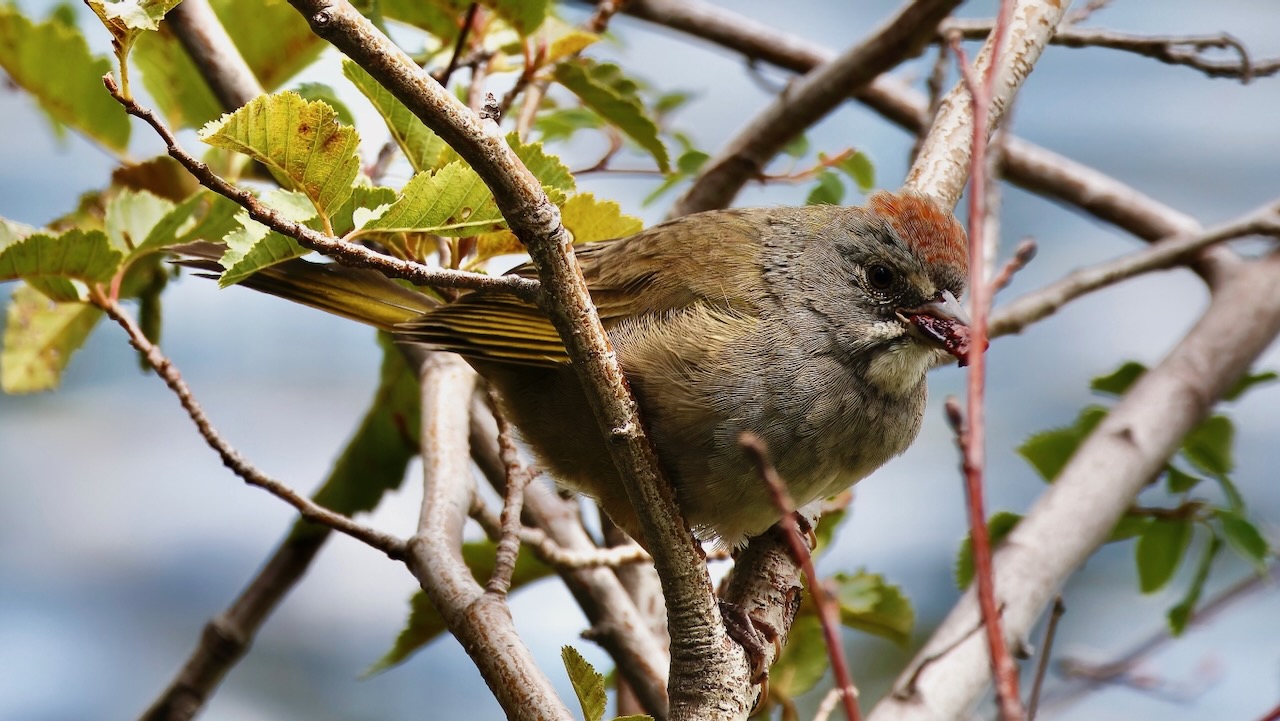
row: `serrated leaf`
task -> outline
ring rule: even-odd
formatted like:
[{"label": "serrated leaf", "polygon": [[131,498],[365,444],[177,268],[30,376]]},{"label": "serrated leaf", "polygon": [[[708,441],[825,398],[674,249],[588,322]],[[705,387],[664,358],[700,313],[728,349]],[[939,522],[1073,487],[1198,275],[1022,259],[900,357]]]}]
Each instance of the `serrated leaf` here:
[{"label": "serrated leaf", "polygon": [[342,236],[364,223],[364,217],[357,221],[357,216],[363,211],[369,214],[381,207],[388,207],[395,202],[397,195],[395,189],[388,187],[357,184],[353,189],[352,195],[344,205],[337,212],[332,220],[333,227],[336,235]]},{"label": "serrated leaf", "polygon": [[82,303],[56,303],[31,287],[23,285],[16,288],[12,294],[7,312],[2,351],[0,351],[0,385],[6,393],[14,394],[38,392],[55,389],[71,356],[82,345],[103,314],[99,308]]},{"label": "serrated leaf", "polygon": [[603,119],[595,112],[589,108],[573,107],[539,113],[534,122],[534,129],[539,133],[540,139],[544,142],[569,139],[579,130],[601,128],[604,124]]},{"label": "serrated leaf", "polygon": [[1182,600],[1168,611],[1167,617],[1171,632],[1174,637],[1179,636],[1185,629],[1189,621],[1202,592],[1213,562],[1221,546],[1221,541],[1214,535],[1210,540],[1203,553],[1191,584]]},{"label": "serrated leaf", "polygon": [[130,57],[141,75],[143,85],[171,128],[178,129],[199,127],[223,114],[223,107],[175,35],[163,27],[160,32],[146,34],[136,40]]},{"label": "serrated leaf", "polygon": [[[241,210],[236,217],[241,226],[227,234],[224,239],[226,250],[219,262],[225,270],[219,279],[219,286],[224,288],[234,284],[268,266],[305,255],[311,252],[291,238],[278,233],[251,219],[246,211]],[[292,191],[274,190],[263,194],[262,201],[277,211],[287,219],[297,223],[305,223],[316,216],[316,211],[310,200],[303,195]]]},{"label": "serrated leaf", "polygon": [[1253,563],[1260,572],[1264,572],[1266,562],[1270,554],[1270,548],[1266,539],[1255,525],[1238,513],[1230,511],[1219,511],[1218,515],[1221,521],[1223,534],[1226,540],[1239,555]]},{"label": "serrated leaf", "polygon": [[1166,468],[1166,485],[1169,492],[1173,494],[1185,493],[1191,490],[1202,481],[1202,479],[1182,471],[1169,464]]},{"label": "serrated leaf", "polygon": [[6,247],[0,253],[0,281],[22,279],[54,300],[63,302],[80,300],[79,292],[70,281],[77,280],[88,283],[104,282],[111,279],[123,259],[123,255],[111,247],[106,234],[99,230],[85,231],[74,229],[58,236],[36,233]]},{"label": "serrated leaf", "polygon": [[211,5],[239,51],[265,91],[272,92],[315,61],[328,45],[321,37],[312,32],[306,20],[285,0],[211,0]]},{"label": "serrated leaf", "polygon": [[1221,415],[1215,415],[1205,420],[1189,433],[1183,441],[1182,452],[1185,458],[1195,467],[1205,473],[1217,476],[1225,476],[1234,469],[1234,464],[1232,447],[1235,428],[1229,418]]},{"label": "serrated leaf", "polygon": [[1106,415],[1108,410],[1099,406],[1090,406],[1083,409],[1071,426],[1040,432],[1030,437],[1018,447],[1017,452],[1028,461],[1045,481],[1052,482],[1066,465],[1080,444]]},{"label": "serrated leaf", "polygon": [[843,625],[904,645],[908,642],[914,623],[914,612],[909,600],[898,586],[887,583],[881,575],[861,571],[853,575],[837,574],[833,577],[836,589],[836,598],[839,604],[841,621]]},{"label": "serrated leaf", "polygon": [[460,29],[462,17],[470,3],[466,0],[381,0],[378,4],[383,14],[387,17],[413,26],[426,31],[439,40],[441,47],[451,44],[456,38]]},{"label": "serrated leaf", "polygon": [[477,270],[486,262],[496,257],[506,255],[521,254],[527,252],[524,246],[510,230],[502,230],[492,233],[488,233],[477,236],[475,250],[467,264],[467,270]]},{"label": "serrated leaf", "polygon": [[[975,570],[971,534],[967,534],[959,549],[955,562],[954,573],[957,587],[962,590],[966,589],[973,581]],[[1021,519],[1021,515],[1010,512],[1001,511],[992,515],[987,522],[987,527],[990,544],[993,550],[1005,539]]]},{"label": "serrated leaf", "polygon": [[640,231],[643,227],[643,223],[638,217],[622,214],[619,204],[613,201],[599,200],[591,193],[579,193],[569,198],[561,208],[562,223],[573,235],[575,244],[609,240],[630,236]]},{"label": "serrated leaf", "polygon": [[[381,659],[366,671],[366,675],[378,673],[407,660],[413,653],[445,631],[447,625],[424,592],[418,592],[412,597],[410,617],[405,627],[398,636],[392,649]],[[493,572],[496,547],[491,541],[463,543],[462,554],[465,562],[478,582],[486,582]],[[519,553],[511,582],[512,592],[554,573],[553,569],[545,565],[530,553]]]},{"label": "serrated leaf", "polygon": [[157,30],[165,14],[181,0],[85,0],[86,4],[90,7],[112,36],[117,57],[122,65],[128,62],[128,58],[135,39],[143,32]]},{"label": "serrated leaf", "polygon": [[342,65],[344,74],[371,103],[383,119],[393,138],[404,154],[416,173],[437,169],[441,153],[446,148],[444,141],[424,124],[405,106],[365,71],[352,61],[344,60]]},{"label": "serrated leaf", "polygon": [[663,173],[670,172],[669,157],[665,146],[659,137],[657,124],[647,113],[638,95],[636,84],[624,76],[620,67],[610,63],[600,63],[580,57],[557,64],[554,74],[555,79],[576,95],[586,105],[652,155]]},{"label": "serrated leaf", "polygon": [[1105,395],[1120,396],[1127,392],[1131,386],[1147,369],[1145,365],[1132,361],[1128,361],[1111,373],[1093,378],[1090,384],[1091,390]]},{"label": "serrated leaf", "polygon": [[1191,539],[1193,528],[1192,522],[1188,519],[1170,519],[1158,518],[1153,520],[1138,540],[1135,549],[1135,555],[1139,578],[1140,590],[1144,593],[1151,593],[1165,586],[1173,576],[1185,555]]},{"label": "serrated leaf", "polygon": [[601,721],[604,715],[607,699],[604,677],[595,670],[575,648],[565,645],[562,649],[562,658],[567,673],[583,711],[585,721]]},{"label": "serrated leaf", "polygon": [[157,224],[173,211],[175,207],[174,203],[145,191],[124,190],[118,193],[107,202],[104,224],[105,230],[113,247],[127,255],[145,242]]},{"label": "serrated leaf", "polygon": [[[559,157],[546,152],[541,142],[521,143],[518,134],[512,133],[507,136],[508,142],[522,162],[541,183],[549,195],[554,195],[549,191],[557,190],[567,194],[576,190],[576,181],[568,167],[563,164]],[[552,196],[552,202],[562,203],[563,197],[559,202]]]},{"label": "serrated leaf", "polygon": [[496,231],[503,227],[504,222],[492,196],[477,173],[460,161],[454,161],[433,174],[426,172],[416,174],[403,188],[397,200],[379,217],[367,223],[358,231],[362,234],[372,231],[391,232],[427,232],[448,236],[464,236]]},{"label": "serrated leaf", "polygon": [[1274,371],[1267,371],[1255,374],[1247,374],[1238,380],[1228,392],[1224,396],[1224,400],[1229,401],[1235,401],[1255,386],[1274,382],[1280,375]]},{"label": "serrated leaf", "polygon": [[788,641],[781,654],[769,670],[769,689],[771,697],[784,701],[792,700],[811,689],[822,679],[829,665],[829,659],[820,619],[815,613],[800,613],[795,619],[788,636]]},{"label": "serrated leaf", "polygon": [[103,88],[102,77],[113,69],[108,58],[91,55],[87,43],[77,30],[57,21],[34,24],[11,5],[0,5],[0,65],[7,73],[12,82],[30,93],[53,123],[57,132],[67,125],[119,154],[127,149],[130,132],[128,116],[117,102]]},{"label": "serrated leaf", "polygon": [[301,192],[309,198],[323,217],[331,217],[349,198],[359,167],[358,148],[359,138],[355,130],[338,122],[335,110],[321,101],[308,102],[296,93],[284,92],[274,95],[258,97],[240,109],[206,125],[199,132],[199,137],[209,145],[238,151],[266,165],[291,189]]},{"label": "serrated leaf", "polygon": [[851,156],[839,162],[835,167],[852,179],[860,192],[867,193],[876,187],[875,178],[875,167],[869,156],[861,152],[854,152]]},{"label": "serrated leaf", "polygon": [[[409,463],[417,454],[419,411],[417,375],[389,335],[380,332],[379,341],[383,354],[378,386],[363,419],[346,445],[322,486],[312,498],[319,505],[347,516],[373,510],[386,492],[398,488],[403,482]],[[327,532],[327,528],[300,519],[293,528],[291,539]]]},{"label": "serrated leaf", "polygon": [[817,183],[806,198],[806,205],[816,205],[820,204],[831,205],[839,205],[844,198],[845,188],[838,175],[832,172],[826,171],[818,174]]}]

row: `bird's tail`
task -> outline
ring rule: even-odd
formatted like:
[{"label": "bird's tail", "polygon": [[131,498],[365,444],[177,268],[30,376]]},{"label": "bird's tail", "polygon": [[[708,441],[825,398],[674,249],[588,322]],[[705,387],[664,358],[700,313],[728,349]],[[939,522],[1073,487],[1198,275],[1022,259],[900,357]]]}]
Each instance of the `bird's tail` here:
[{"label": "bird's tail", "polygon": [[[269,266],[242,280],[238,284],[275,296],[309,306],[393,333],[402,324],[419,318],[441,305],[441,300],[424,292],[401,285],[372,270],[352,268],[333,263],[316,263],[299,259],[294,259]],[[220,244],[197,242],[172,249],[177,253],[176,264],[200,270],[207,277],[215,277],[224,270],[218,262],[226,248]]]}]

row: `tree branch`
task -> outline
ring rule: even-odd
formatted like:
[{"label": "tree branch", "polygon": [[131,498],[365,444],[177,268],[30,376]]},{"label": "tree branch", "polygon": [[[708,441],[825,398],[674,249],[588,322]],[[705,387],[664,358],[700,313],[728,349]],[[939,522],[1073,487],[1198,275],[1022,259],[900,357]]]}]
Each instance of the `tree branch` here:
[{"label": "tree branch", "polygon": [[90,302],[100,308],[127,333],[131,345],[145,357],[148,363],[174,393],[206,442],[220,457],[226,467],[249,484],[263,489],[294,507],[304,519],[321,524],[350,536],[382,552],[393,560],[403,560],[406,556],[406,543],[395,537],[360,524],[343,515],[328,510],[276,480],[265,475],[241,456],[221,435],[213,426],[175,366],[146,336],[133,319],[125,313],[116,300],[110,298],[98,287],[90,292]]},{"label": "tree branch", "polygon": [[184,0],[165,15],[165,21],[173,31],[226,112],[231,112],[265,92],[212,9],[207,0]]},{"label": "tree branch", "polygon": [[764,110],[751,120],[700,173],[698,178],[669,211],[668,217],[676,217],[705,210],[728,207],[746,182],[761,177],[766,165],[792,138],[823,118],[854,92],[866,85],[879,75],[920,52],[934,34],[939,23],[959,4],[961,0],[911,0],[894,16],[864,40],[830,61],[817,67],[788,87]]}]

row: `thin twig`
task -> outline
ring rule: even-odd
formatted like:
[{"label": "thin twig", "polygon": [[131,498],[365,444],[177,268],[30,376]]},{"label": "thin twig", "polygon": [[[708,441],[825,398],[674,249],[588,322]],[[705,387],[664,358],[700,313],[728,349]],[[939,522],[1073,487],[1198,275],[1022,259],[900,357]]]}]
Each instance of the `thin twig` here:
[{"label": "thin twig", "polygon": [[[543,562],[559,571],[599,568],[613,568],[640,563],[651,563],[652,559],[646,551],[636,544],[590,550],[570,550],[559,545],[539,528],[521,525],[516,532],[520,542],[525,545]],[[471,510],[471,514],[491,540],[497,541],[503,537],[504,530],[501,518],[477,499]]]},{"label": "thin twig", "polygon": [[[1189,35],[1139,35],[1098,28],[1082,28],[1064,24],[1050,40],[1050,44],[1070,48],[1085,48],[1098,47],[1124,51],[1172,65],[1180,65],[1199,70],[1209,77],[1236,78],[1247,84],[1253,79],[1275,75],[1280,69],[1280,57],[1254,61],[1241,41],[1228,33]],[[952,19],[944,23],[939,33],[939,40],[944,42],[949,33],[960,33],[965,40],[984,39],[992,28],[991,20],[962,20]],[[1209,49],[1231,50],[1239,56],[1239,60],[1221,60],[1205,57],[1204,51]]]},{"label": "thin twig", "polygon": [[462,53],[475,22],[480,7],[478,2],[471,2],[467,10],[447,66],[436,79],[440,85],[447,88],[452,76],[459,66]]},{"label": "thin twig", "polygon": [[131,345],[142,354],[166,384],[175,394],[208,445],[221,457],[223,464],[247,483],[263,489],[294,507],[304,519],[327,526],[375,548],[394,560],[404,560],[406,556],[406,542],[393,536],[360,524],[345,516],[326,509],[308,498],[297,493],[282,483],[265,475],[246,460],[226,441],[210,422],[174,364],[148,339],[132,317],[125,313],[116,300],[107,296],[100,288],[94,288],[90,295],[91,302],[100,308],[128,334]]},{"label": "thin twig", "polygon": [[1018,688],[1018,671],[1004,637],[992,574],[991,549],[983,498],[983,479],[985,471],[985,371],[988,324],[993,288],[986,277],[986,237],[984,233],[987,193],[986,187],[988,120],[994,98],[996,69],[1001,66],[1004,41],[1014,6],[1010,0],[1002,0],[999,16],[990,41],[990,60],[980,81],[968,63],[959,40],[952,36],[950,42],[972,104],[969,210],[971,336],[973,347],[980,350],[969,355],[967,416],[958,440],[962,448],[963,467],[977,588],[984,622],[1002,721],[1019,721],[1026,717]]},{"label": "thin twig", "polygon": [[1038,710],[1043,686],[1051,656],[1052,647],[1056,634],[1059,622],[1066,610],[1060,595],[1055,600],[1048,620],[1040,650],[1040,655],[1027,708],[1027,721],[1034,721]]},{"label": "thin twig", "polygon": [[1023,239],[1015,250],[1015,253],[992,279],[990,284],[992,295],[1005,288],[1012,280],[1015,274],[1023,268],[1036,256],[1037,246],[1033,239]]},{"label": "thin twig", "polygon": [[329,236],[289,220],[246,190],[242,190],[219,176],[180,146],[174,136],[152,111],[121,95],[113,77],[106,75],[103,80],[109,92],[129,113],[150,125],[166,144],[168,154],[186,168],[202,185],[235,202],[246,210],[252,219],[296,240],[305,247],[322,253],[345,265],[372,268],[389,277],[403,279],[419,285],[447,288],[486,289],[506,292],[536,303],[540,296],[538,281],[511,275],[493,276],[456,270],[436,268],[382,254],[360,245]]},{"label": "thin twig", "polygon": [[1055,313],[1074,299],[1144,273],[1170,268],[1193,257],[1197,253],[1215,244],[1251,235],[1280,236],[1280,201],[1273,201],[1236,219],[1197,234],[1175,236],[1116,259],[1071,272],[1060,280],[1025,295],[1000,308],[991,319],[990,336],[996,336],[1020,332],[1028,326]]},{"label": "thin twig", "polygon": [[768,457],[768,450],[762,438],[750,432],[744,432],[739,437],[739,445],[754,465],[762,481],[767,485],[774,505],[781,515],[779,526],[793,556],[801,565],[820,619],[836,685],[842,697],[848,721],[860,721],[856,688],[851,680],[839,633],[839,609],[829,591],[820,580],[812,561],[812,556],[795,519],[795,504],[785,485]]},{"label": "thin twig", "polygon": [[521,463],[510,425],[502,414],[495,409],[494,416],[498,424],[498,439],[501,456],[506,468],[506,484],[500,520],[500,534],[496,544],[494,569],[486,587],[488,592],[504,596],[509,591],[521,544],[520,536],[521,522],[520,518],[524,500],[524,490],[535,475]]}]

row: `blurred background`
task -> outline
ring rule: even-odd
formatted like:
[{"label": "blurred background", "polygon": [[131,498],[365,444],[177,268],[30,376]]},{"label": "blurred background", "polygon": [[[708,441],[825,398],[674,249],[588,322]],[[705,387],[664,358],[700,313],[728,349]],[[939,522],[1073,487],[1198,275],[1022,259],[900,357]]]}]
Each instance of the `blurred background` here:
[{"label": "blurred background", "polygon": [[[120,330],[104,323],[72,362],[58,393],[27,397],[0,396],[0,719],[43,721],[134,718],[164,688],[195,643],[205,621],[232,600],[293,521],[285,504],[242,483],[222,468],[162,383],[141,371]],[[1017,134],[1108,173],[1211,225],[1280,196],[1280,79],[1245,85],[1113,51],[1050,48],[1024,88],[1011,119]],[[399,633],[416,583],[403,567],[344,537],[335,537],[206,708],[207,721],[309,719],[501,718],[499,709],[456,641],[444,636],[400,668],[362,679]],[[220,430],[257,466],[305,492],[320,480],[371,398],[379,358],[371,330],[246,291],[186,277],[165,295],[164,345]],[[1066,424],[1090,401],[1088,381],[1130,359],[1156,364],[1194,322],[1208,297],[1196,277],[1180,270],[1150,275],[1079,301],[1019,336],[1000,339],[989,351],[989,510],[1023,511],[1043,489],[1034,471],[1012,450],[1032,432]],[[963,393],[963,374],[951,367],[934,373],[924,431],[913,449],[857,487],[851,516],[819,570],[876,571],[904,588],[917,608],[917,645],[957,597],[951,566],[966,527],[956,453],[940,409],[944,396]],[[1266,584],[1144,658],[1134,673],[1148,684],[1110,684],[1068,699],[1077,685],[1052,672],[1042,719],[1257,719],[1280,698],[1280,596]],[[616,42],[592,49],[664,90],[688,90],[697,96],[674,121],[713,153],[787,80],[768,68],[761,83],[737,56],[620,15],[611,26]],[[80,193],[106,184],[113,161],[80,137],[55,138],[33,102],[17,90],[0,92],[0,216],[38,226],[74,208]],[[1069,584],[1054,656],[1101,664],[1115,659],[1163,628],[1165,611],[1181,597],[1193,569],[1188,562],[1165,592],[1138,594],[1132,542],[1104,547]],[[1010,188],[1001,217],[1006,252],[1023,236],[1037,239],[1041,254],[1000,298],[1009,299],[1081,267],[1132,251],[1140,242],[1049,201]],[[1093,24],[1139,33],[1232,33],[1258,57],[1280,55],[1280,8],[1270,3],[1170,0],[1159,5],[1123,0],[1094,17]],[[1260,388],[1226,409],[1236,423],[1237,479],[1263,532],[1275,539],[1280,511],[1275,440],[1280,432],[1280,386]],[[768,25],[838,49],[861,38],[898,6],[885,0],[854,3],[740,1],[725,4]],[[608,657],[578,637],[585,621],[554,580],[522,591],[512,599],[516,623],[566,697],[572,697],[558,648],[572,643],[604,671]],[[815,151],[857,147],[875,160],[878,185],[893,188],[902,180],[912,139],[856,104],[847,104],[808,134]],[[885,641],[845,632],[866,709],[911,654]],[[584,176],[579,186],[621,202],[624,210],[656,223],[673,196],[642,206],[656,178]],[[383,143],[380,121],[341,77],[333,57],[300,79],[334,84],[360,119],[367,153]],[[400,535],[412,533],[420,491],[412,469],[408,481],[366,522]],[[773,186],[745,191],[740,205],[802,204],[809,187]],[[1249,577],[1250,566],[1224,552],[1205,597]],[[571,168],[592,164],[602,148],[587,142],[559,150]],[[153,134],[137,124],[132,152],[139,159],[161,152]],[[79,7],[95,52],[109,52],[107,34]],[[931,56],[897,71],[921,87]],[[983,17],[995,3],[969,3],[960,14]],[[50,5],[24,0],[23,11],[43,18]],[[1280,354],[1273,347],[1258,367],[1280,370]],[[584,11],[569,6],[565,18],[579,21]]]}]

